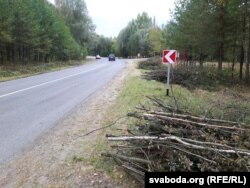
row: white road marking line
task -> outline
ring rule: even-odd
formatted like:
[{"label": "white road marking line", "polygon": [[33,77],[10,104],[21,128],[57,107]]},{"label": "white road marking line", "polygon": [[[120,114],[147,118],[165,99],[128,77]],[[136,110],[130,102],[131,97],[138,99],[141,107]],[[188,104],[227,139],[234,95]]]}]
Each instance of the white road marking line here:
[{"label": "white road marking line", "polygon": [[[39,87],[45,85],[56,82],[62,80],[72,77],[82,74],[89,72],[96,69],[98,68],[94,68],[92,69],[88,69],[90,70],[85,71],[75,74],[64,77],[50,81],[46,82],[36,85],[26,88],[22,89],[12,92],[2,95],[0,95],[0,98],[6,97],[11,95],[25,91]],[[100,66],[102,67],[103,66],[105,65]],[[99,66],[98,69],[99,68],[100,68]]]}]

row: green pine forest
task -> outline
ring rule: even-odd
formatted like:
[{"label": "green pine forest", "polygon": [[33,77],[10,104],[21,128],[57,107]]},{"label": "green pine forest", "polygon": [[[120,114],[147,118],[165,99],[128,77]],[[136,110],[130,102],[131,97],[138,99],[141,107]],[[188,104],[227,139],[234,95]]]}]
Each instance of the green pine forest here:
[{"label": "green pine forest", "polygon": [[204,62],[216,62],[217,68],[221,72],[223,68],[223,64],[227,63],[230,67],[233,75],[236,71],[238,76],[241,80],[245,80],[249,82],[250,76],[249,77],[250,41],[250,0],[175,0],[175,9],[171,11],[172,19],[166,25],[157,26],[155,19],[150,17],[145,13],[141,14],[134,20],[130,21],[126,28],[121,31],[117,39],[118,52],[123,56],[135,56],[138,52],[143,56],[150,56],[161,55],[162,49],[176,49],[179,53],[179,59],[186,62],[186,64],[191,64],[195,62],[203,66]]},{"label": "green pine forest", "polygon": [[121,57],[134,57],[140,55],[140,57],[151,57],[160,56],[163,49],[174,49],[178,50],[180,59],[189,63],[196,62],[203,66],[204,62],[216,62],[216,66],[219,71],[223,71],[223,62],[230,63],[230,67],[233,72],[238,71],[240,79],[249,81],[250,77],[249,71],[250,47],[250,0],[176,0],[175,8],[171,10],[172,20],[158,26],[157,21],[154,17],[150,17],[146,12],[138,13],[137,17],[129,21],[115,38],[106,37],[95,33],[95,27],[89,14],[84,0],[56,0],[54,6],[45,0],[0,0],[0,65],[11,64],[44,63],[54,61],[83,60],[87,55],[94,55],[98,54],[105,56],[112,52]]},{"label": "green pine forest", "polygon": [[62,0],[58,0],[56,7],[50,4],[45,0],[0,0],[0,63],[11,62],[19,63],[36,62],[45,62],[57,60],[79,59],[85,57],[87,52],[85,43],[88,43],[89,33],[94,29],[90,19],[86,13],[86,7],[83,1],[79,1],[75,0],[71,1]]}]

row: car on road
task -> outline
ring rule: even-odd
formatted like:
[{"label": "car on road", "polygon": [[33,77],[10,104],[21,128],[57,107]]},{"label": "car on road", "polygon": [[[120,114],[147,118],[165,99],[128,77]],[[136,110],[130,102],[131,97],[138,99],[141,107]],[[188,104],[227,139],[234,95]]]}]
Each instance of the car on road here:
[{"label": "car on road", "polygon": [[101,57],[98,53],[98,55],[96,55],[96,59],[101,59]]},{"label": "car on road", "polygon": [[110,62],[111,61],[115,61],[116,58],[114,54],[109,54],[108,58]]}]

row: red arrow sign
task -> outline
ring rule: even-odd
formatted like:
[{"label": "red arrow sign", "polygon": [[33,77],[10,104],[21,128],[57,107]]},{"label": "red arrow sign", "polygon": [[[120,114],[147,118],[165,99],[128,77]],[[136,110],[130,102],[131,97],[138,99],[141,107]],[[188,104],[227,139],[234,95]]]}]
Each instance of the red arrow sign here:
[{"label": "red arrow sign", "polygon": [[177,54],[176,50],[163,50],[163,57],[162,62],[165,64],[169,63],[172,64],[176,63],[176,54]]}]

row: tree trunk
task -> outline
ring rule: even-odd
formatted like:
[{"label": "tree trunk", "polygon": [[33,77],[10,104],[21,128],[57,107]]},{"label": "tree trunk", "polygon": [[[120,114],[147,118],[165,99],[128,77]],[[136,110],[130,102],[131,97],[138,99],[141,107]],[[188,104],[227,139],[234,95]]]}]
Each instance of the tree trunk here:
[{"label": "tree trunk", "polygon": [[246,39],[246,13],[245,11],[243,15],[242,30],[242,37],[241,41],[240,54],[240,74],[239,76],[242,81],[243,77],[243,67],[245,55]]},{"label": "tree trunk", "polygon": [[232,78],[234,78],[235,65],[235,61],[236,49],[236,38],[235,41],[233,49],[233,53],[232,66],[232,70],[231,68],[232,72]]},{"label": "tree trunk", "polygon": [[246,46],[245,44],[246,48],[245,55],[246,56],[245,59],[246,63],[245,78],[246,82],[249,82],[250,80],[249,70],[250,66],[250,25],[249,21],[250,23],[250,19],[248,16],[248,23],[247,21],[248,27],[247,26],[248,31],[248,35],[246,37]]},{"label": "tree trunk", "polygon": [[[249,24],[249,33],[248,38],[249,36],[248,47],[248,52],[247,65],[248,65],[246,69],[247,69],[247,71],[248,83],[250,80],[250,23]],[[250,21],[250,17],[249,20]]]},{"label": "tree trunk", "polygon": [[10,61],[11,58],[10,55],[11,57],[10,52],[11,54],[10,49],[10,44],[7,44],[6,47],[6,55],[7,61]]},{"label": "tree trunk", "polygon": [[199,61],[200,67],[203,67],[203,62],[204,58],[203,57],[203,53],[200,53],[199,56]]},{"label": "tree trunk", "polygon": [[12,55],[11,53],[12,56],[11,58],[13,63],[14,62],[16,61],[15,54],[15,44],[13,42],[11,47],[13,48],[11,49]]},{"label": "tree trunk", "polygon": [[225,18],[224,19],[225,10],[224,5],[221,5],[220,8],[220,12],[219,21],[220,25],[219,32],[219,51],[218,66],[218,70],[221,71],[222,71],[222,65],[224,57],[224,47],[225,35],[224,26],[225,22],[224,24]]},{"label": "tree trunk", "polygon": [[239,77],[242,81],[243,77],[243,70],[244,56],[244,47],[245,46],[241,45],[240,50],[240,70]]},{"label": "tree trunk", "polygon": [[3,45],[0,45],[0,65],[4,63],[3,62],[4,52],[3,53],[4,49],[2,46]]}]

